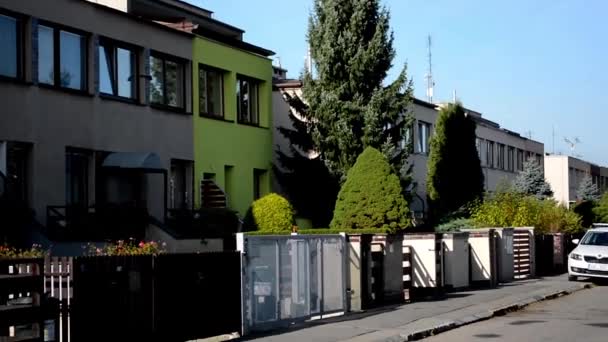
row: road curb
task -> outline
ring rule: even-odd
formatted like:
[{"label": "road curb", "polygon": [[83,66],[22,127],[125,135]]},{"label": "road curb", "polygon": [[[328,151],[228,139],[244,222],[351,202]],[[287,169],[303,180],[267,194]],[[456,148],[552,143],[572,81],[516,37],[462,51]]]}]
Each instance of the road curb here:
[{"label": "road curb", "polygon": [[397,335],[383,340],[387,342],[404,341],[416,341],[470,324],[490,319],[494,317],[504,316],[509,313],[521,310],[532,304],[544,301],[558,298],[586,289],[592,288],[592,284],[583,284],[585,285],[572,287],[564,290],[560,290],[543,295],[539,295],[524,299],[518,302],[472,315],[453,321],[447,321],[431,328],[421,330],[410,333]]}]

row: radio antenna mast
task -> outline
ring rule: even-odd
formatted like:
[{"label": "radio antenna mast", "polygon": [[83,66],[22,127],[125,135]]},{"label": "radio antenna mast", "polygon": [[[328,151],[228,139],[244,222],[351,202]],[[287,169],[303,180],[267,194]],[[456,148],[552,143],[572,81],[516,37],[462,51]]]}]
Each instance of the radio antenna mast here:
[{"label": "radio antenna mast", "polygon": [[426,75],[425,76],[427,83],[426,95],[429,103],[433,103],[434,83],[432,72],[432,53],[431,49],[432,45],[432,40],[431,35],[428,35],[427,47],[428,49],[428,70]]}]

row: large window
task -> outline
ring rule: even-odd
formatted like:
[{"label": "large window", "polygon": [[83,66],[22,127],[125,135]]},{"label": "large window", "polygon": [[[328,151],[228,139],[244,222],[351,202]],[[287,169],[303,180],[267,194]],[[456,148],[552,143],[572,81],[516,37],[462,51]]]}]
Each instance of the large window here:
[{"label": "large window", "polygon": [[6,181],[5,198],[12,202],[20,204],[27,204],[29,197],[28,195],[30,186],[29,167],[29,160],[30,146],[25,144],[15,143],[7,142],[6,167]]},{"label": "large window", "polygon": [[169,203],[171,209],[188,209],[192,208],[192,203],[191,199],[192,193],[192,181],[193,162],[191,161],[171,159],[170,181],[169,188],[170,186]]},{"label": "large window", "polygon": [[482,153],[481,155],[482,148],[482,144],[483,140],[479,138],[476,138],[476,147],[479,159],[480,159],[480,163],[482,159]]},{"label": "large window", "polygon": [[19,39],[18,20],[12,17],[6,16],[0,14],[0,76],[15,78],[19,77]]},{"label": "large window", "polygon": [[497,157],[498,158],[497,163],[497,168],[504,170],[505,168],[505,145],[503,144],[498,144]]},{"label": "large window", "polygon": [[237,79],[237,101],[238,121],[241,123],[253,124],[255,125],[259,124],[258,102],[259,90],[259,82],[252,79],[239,76]]},{"label": "large window", "polygon": [[86,38],[82,35],[67,31],[58,29],[43,25],[38,25],[38,83],[47,84],[71,89],[84,90],[86,86]]},{"label": "large window", "polygon": [[150,88],[150,102],[154,104],[158,104],[181,109],[185,109],[185,91],[184,87],[185,77],[185,64],[180,61],[157,55],[150,56],[150,71],[151,75]]},{"label": "large window", "polygon": [[418,131],[416,146],[417,147],[416,152],[423,154],[428,154],[430,147],[429,143],[430,143],[431,124],[422,121],[418,121],[417,127]]},{"label": "large window", "polygon": [[512,172],[515,171],[515,148],[513,147],[508,147],[507,158],[508,162],[507,163],[507,167],[508,171]]},{"label": "large window", "polygon": [[494,167],[495,166],[494,161],[494,142],[490,141],[486,141],[486,166],[490,167]]},{"label": "large window", "polygon": [[112,95],[131,99],[136,97],[136,53],[133,48],[124,46],[108,41],[102,41],[99,46],[99,82],[100,92],[104,94]]},{"label": "large window", "polygon": [[219,117],[224,117],[223,98],[223,78],[224,74],[221,70],[210,68],[202,65],[199,69],[199,110],[201,114]]},{"label": "large window", "polygon": [[517,169],[518,171],[522,171],[523,170],[524,156],[524,151],[520,149],[518,149],[517,152]]}]

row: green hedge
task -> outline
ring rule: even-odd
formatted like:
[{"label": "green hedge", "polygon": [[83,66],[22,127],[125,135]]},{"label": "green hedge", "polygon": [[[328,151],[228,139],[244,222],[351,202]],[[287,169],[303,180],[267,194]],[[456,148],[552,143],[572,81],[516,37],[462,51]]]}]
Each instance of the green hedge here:
[{"label": "green hedge", "polygon": [[[306,229],[298,230],[298,235],[330,235],[343,233],[350,234],[386,234],[391,233],[391,229],[337,229],[321,228],[316,229]],[[291,232],[272,233],[260,231],[253,231],[251,232],[246,232],[247,235],[290,235]]]}]

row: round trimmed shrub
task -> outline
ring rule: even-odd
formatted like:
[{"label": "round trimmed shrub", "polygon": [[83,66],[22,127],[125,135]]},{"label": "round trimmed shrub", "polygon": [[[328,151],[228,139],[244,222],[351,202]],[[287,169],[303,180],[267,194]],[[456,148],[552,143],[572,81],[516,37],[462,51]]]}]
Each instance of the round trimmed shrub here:
[{"label": "round trimmed shrub", "polygon": [[348,173],[346,181],[339,193],[335,208],[333,219],[330,226],[333,229],[381,229],[391,232],[395,232],[407,228],[411,225],[409,218],[409,208],[402,194],[399,178],[392,170],[388,161],[382,153],[374,148],[369,147],[364,150]]},{"label": "round trimmed shrub", "polygon": [[245,225],[248,230],[258,230],[264,232],[272,233],[287,232],[291,231],[295,221],[294,214],[294,209],[287,199],[275,193],[271,193],[253,202],[245,219]]}]

